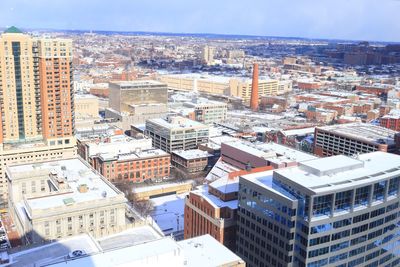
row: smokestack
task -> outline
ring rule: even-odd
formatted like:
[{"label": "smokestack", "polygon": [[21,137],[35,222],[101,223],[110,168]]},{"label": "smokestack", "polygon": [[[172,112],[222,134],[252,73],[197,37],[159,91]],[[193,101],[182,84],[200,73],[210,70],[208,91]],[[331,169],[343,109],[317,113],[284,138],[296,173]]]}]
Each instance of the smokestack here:
[{"label": "smokestack", "polygon": [[254,111],[258,111],[259,100],[258,85],[258,63],[254,63],[253,66],[252,88],[251,95],[250,104],[250,108]]}]

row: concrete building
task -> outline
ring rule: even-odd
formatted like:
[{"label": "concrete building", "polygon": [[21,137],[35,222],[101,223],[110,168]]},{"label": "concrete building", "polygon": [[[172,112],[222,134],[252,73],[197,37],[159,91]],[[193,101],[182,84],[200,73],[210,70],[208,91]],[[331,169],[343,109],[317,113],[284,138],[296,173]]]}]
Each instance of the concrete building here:
[{"label": "concrete building", "polygon": [[146,127],[145,134],[152,139],[153,147],[161,149],[169,153],[175,150],[181,150],[196,149],[199,144],[206,143],[208,142],[209,134],[209,127],[203,124],[180,116],[172,117],[166,119],[151,119],[146,121]]},{"label": "concrete building", "polygon": [[98,237],[110,234],[125,229],[127,223],[125,218],[126,200],[123,194],[104,178],[92,169],[82,160],[76,158],[65,160],[55,160],[41,163],[11,166],[7,168],[6,174],[9,184],[9,202],[10,212],[20,235],[25,238],[25,243],[33,243],[75,235],[86,232]]},{"label": "concrete building", "polygon": [[93,95],[87,94],[76,94],[75,97],[75,119],[77,120],[94,119],[99,119],[99,101],[97,97]]},{"label": "concrete building", "polygon": [[204,46],[202,50],[201,57],[202,62],[208,65],[212,65],[214,61],[214,56],[215,48],[207,45],[205,46]]},{"label": "concrete building", "polygon": [[303,162],[298,166],[279,170],[241,176],[240,179],[237,239],[237,254],[245,260],[248,266],[382,266],[396,266],[400,265],[399,250],[398,222],[399,206],[398,197],[399,193],[400,156],[382,152],[373,152],[354,158],[341,155]]},{"label": "concrete building", "polygon": [[167,104],[168,100],[167,91],[167,85],[156,81],[148,80],[139,80],[137,81],[132,81],[110,82],[109,85],[110,92],[109,101],[109,106],[114,110],[121,113],[125,112],[130,114],[132,111],[132,106],[136,105],[149,104]]},{"label": "concrete building", "polygon": [[0,37],[0,105],[2,121],[0,125],[0,184],[1,204],[4,205],[8,194],[5,172],[5,167],[17,163],[31,163],[54,159],[68,158],[76,155],[76,143],[73,137],[74,129],[74,107],[72,81],[72,40],[60,39],[35,38],[23,33],[15,27],[10,27]]},{"label": "concrete building", "polygon": [[226,103],[216,101],[201,99],[197,101],[187,102],[183,104],[184,107],[193,108],[193,116],[196,121],[206,124],[210,125],[214,123],[218,123],[223,122],[227,119],[227,110],[228,104]]},{"label": "concrete building", "polygon": [[59,240],[51,243],[29,248],[9,254],[4,252],[0,257],[1,262],[13,267],[37,267],[50,266],[54,267],[69,266],[74,267],[89,266],[106,267],[139,266],[146,267],[165,266],[188,267],[213,266],[218,267],[245,267],[245,262],[210,236],[206,235],[190,239],[177,242],[170,237],[162,237],[149,226],[142,226],[108,238],[96,239],[86,234]]},{"label": "concrete building", "polygon": [[150,119],[163,117],[167,113],[168,91],[166,84],[151,80],[139,80],[137,81],[130,81],[110,82],[109,85],[110,94],[109,99],[109,107],[105,111],[106,118],[112,118],[119,121],[119,127],[125,130],[130,130],[130,124],[141,124]]},{"label": "concrete building", "polygon": [[318,127],[315,128],[314,148],[314,154],[321,156],[328,156],[341,154],[346,155],[351,155],[376,151],[392,152],[396,152],[395,136],[397,132],[386,128],[365,123],[351,123],[349,124],[344,124],[328,126]]}]

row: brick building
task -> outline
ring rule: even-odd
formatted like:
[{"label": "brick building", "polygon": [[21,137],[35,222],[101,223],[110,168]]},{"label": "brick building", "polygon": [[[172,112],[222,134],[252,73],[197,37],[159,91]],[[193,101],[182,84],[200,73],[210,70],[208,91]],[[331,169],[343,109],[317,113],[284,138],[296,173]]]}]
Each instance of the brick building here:
[{"label": "brick building", "polygon": [[110,181],[114,183],[124,183],[128,182],[139,183],[149,179],[161,179],[169,176],[170,168],[170,155],[167,153],[159,149],[151,149],[121,154],[102,154],[93,157],[93,167],[100,173]]},{"label": "brick building", "polygon": [[400,110],[392,110],[390,113],[384,116],[380,119],[380,126],[396,131],[400,131]]},{"label": "brick building", "polygon": [[184,230],[184,238],[187,239],[205,234],[209,234],[225,246],[233,251],[235,250],[236,234],[236,214],[238,205],[238,175],[254,173],[273,169],[269,165],[264,167],[256,168],[250,171],[242,170],[230,173],[228,177],[219,179],[208,185],[201,186],[196,190],[190,192],[185,201]]},{"label": "brick building", "polygon": [[171,152],[171,164],[184,172],[189,175],[193,175],[198,174],[206,170],[208,166],[208,160],[212,155],[205,151],[197,149],[193,149],[191,150],[183,150],[175,151]]}]

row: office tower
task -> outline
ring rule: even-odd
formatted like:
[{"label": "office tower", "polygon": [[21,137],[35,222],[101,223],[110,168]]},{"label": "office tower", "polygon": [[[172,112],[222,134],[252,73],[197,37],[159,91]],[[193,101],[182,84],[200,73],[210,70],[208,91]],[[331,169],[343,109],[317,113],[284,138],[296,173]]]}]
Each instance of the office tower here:
[{"label": "office tower", "polygon": [[203,124],[180,116],[171,117],[166,120],[164,119],[151,119],[146,121],[146,127],[145,134],[151,138],[155,148],[161,149],[169,153],[176,150],[186,150],[198,148],[198,144],[203,144],[208,142],[209,134],[209,126]]},{"label": "office tower", "polygon": [[163,117],[168,111],[167,103],[168,101],[168,89],[166,84],[151,80],[145,81],[139,80],[141,81],[127,81],[113,82],[109,84],[110,89],[109,106],[111,107],[106,109],[105,114],[106,118],[110,118],[115,119],[119,122],[118,126],[124,130],[130,130],[131,124],[144,124],[146,120],[150,119]]},{"label": "office tower", "polygon": [[341,154],[346,155],[353,155],[359,153],[364,153],[376,151],[395,152],[396,148],[395,138],[396,132],[387,128],[365,123],[352,123],[348,124],[342,124],[329,126],[317,127],[315,128],[314,153],[319,156],[328,156]]},{"label": "office tower", "polygon": [[253,111],[257,111],[258,109],[259,102],[258,79],[258,64],[254,62],[253,69],[252,86],[250,102],[250,107]]},{"label": "office tower", "polygon": [[74,128],[72,78],[72,70],[71,66],[72,58],[72,44],[70,40],[56,39],[34,38],[27,34],[22,33],[19,29],[12,27],[0,35],[0,108],[1,112],[0,135],[0,192],[4,201],[7,197],[7,184],[5,178],[5,166],[17,163],[26,163],[52,159],[60,159],[76,155],[75,141],[73,137]]},{"label": "office tower", "polygon": [[131,113],[132,109],[132,106],[138,105],[149,104],[167,104],[168,100],[168,89],[166,84],[156,81],[130,81],[110,82],[109,85],[110,94],[109,99],[109,106],[116,111],[120,112],[120,113],[124,112]]},{"label": "office tower", "polygon": [[210,65],[213,63],[214,59],[214,47],[206,46],[204,46],[202,52],[202,59],[203,63],[207,63],[205,64]]},{"label": "office tower", "polygon": [[248,266],[305,266],[309,267],[324,266],[400,266],[399,245],[400,241],[398,219],[399,214],[400,156],[378,151],[360,155],[356,158],[341,155],[301,162],[299,166],[243,176],[239,179],[239,195],[237,252],[246,262]]}]

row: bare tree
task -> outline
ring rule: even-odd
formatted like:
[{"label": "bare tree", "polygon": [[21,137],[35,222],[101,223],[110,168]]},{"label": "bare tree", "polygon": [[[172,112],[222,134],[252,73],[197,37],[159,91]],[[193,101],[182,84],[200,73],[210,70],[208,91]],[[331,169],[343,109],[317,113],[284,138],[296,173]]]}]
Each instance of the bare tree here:
[{"label": "bare tree", "polygon": [[146,218],[147,217],[150,215],[154,208],[154,203],[150,200],[145,200],[139,201],[133,200],[132,203],[133,207],[141,216]]}]

